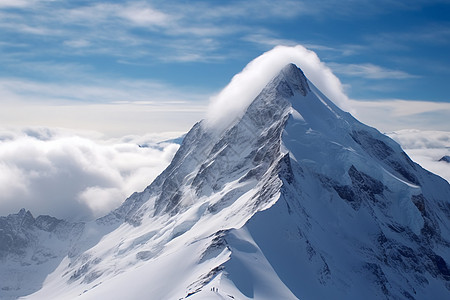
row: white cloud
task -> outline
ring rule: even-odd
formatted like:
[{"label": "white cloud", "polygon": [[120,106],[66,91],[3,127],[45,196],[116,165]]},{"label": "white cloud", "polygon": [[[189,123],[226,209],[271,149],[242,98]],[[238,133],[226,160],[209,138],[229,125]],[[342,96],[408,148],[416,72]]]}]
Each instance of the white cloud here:
[{"label": "white cloud", "polygon": [[[431,131],[411,129],[404,129],[406,130],[401,130],[388,133],[389,136],[394,139],[401,144],[404,149],[448,149],[450,152],[450,132],[446,131]],[[441,157],[437,157],[438,160]]]},{"label": "white cloud", "polygon": [[289,63],[294,63],[302,70],[308,79],[336,104],[344,109],[348,109],[348,97],[344,94],[342,85],[339,80],[331,71],[318,57],[313,51],[308,50],[300,45],[292,47],[284,46],[278,46],[256,58],[245,67],[242,72],[234,76],[231,81],[217,96],[213,97],[207,114],[208,123],[220,127],[225,127],[237,117],[242,114],[251,102],[271,79],[278,74],[281,69]]},{"label": "white cloud", "polygon": [[243,39],[250,42],[267,46],[273,47],[281,45],[286,46],[294,46],[298,44],[298,42],[291,40],[283,39],[272,37],[270,35],[258,33],[253,33],[244,37]]},{"label": "white cloud", "polygon": [[122,135],[137,134],[141,135],[150,132],[160,133],[163,132],[174,132],[181,134],[188,130],[204,116],[205,106],[190,104],[175,104],[159,105],[145,104],[140,105],[123,103],[125,104],[97,104],[87,105],[83,104],[59,105],[48,104],[30,105],[2,105],[2,110],[0,110],[0,127],[46,126],[51,127],[62,127],[86,131],[93,130],[101,132],[109,137],[117,137]]},{"label": "white cloud", "polygon": [[169,15],[153,8],[143,3],[131,3],[133,4],[123,7],[119,7],[119,10],[117,11],[117,15],[131,22],[136,25],[141,26],[150,26],[154,25],[163,26],[167,26],[169,23],[174,21],[172,17]]},{"label": "white cloud", "polygon": [[94,216],[99,216],[103,215],[108,212],[113,208],[118,207],[122,203],[125,198],[122,190],[118,188],[108,188],[96,186],[86,188],[78,194],[78,199],[82,204],[87,206],[90,210]]},{"label": "white cloud", "polygon": [[24,0],[0,0],[0,8],[16,8],[25,7],[30,4],[30,1]]},{"label": "white cloud", "polygon": [[66,100],[74,100],[85,103],[109,103],[121,101],[130,101],[134,102],[145,101],[150,101],[164,103],[168,101],[197,101],[207,98],[206,94],[190,92],[181,88],[176,87],[160,82],[148,80],[132,80],[112,79],[104,80],[93,78],[89,81],[83,80],[81,76],[90,73],[81,66],[74,64],[59,65],[45,64],[26,64],[23,68],[34,69],[40,66],[53,73],[53,76],[64,76],[63,73],[72,70],[73,81],[70,77],[65,77],[66,82],[49,82],[11,78],[4,78],[0,77],[0,101],[4,103],[21,101],[30,103],[43,102],[48,102]]},{"label": "white cloud", "polygon": [[155,25],[160,26],[169,26],[171,22],[175,21],[173,17],[151,6],[147,3],[139,1],[130,1],[125,3],[100,3],[91,5],[81,6],[69,9],[61,9],[65,16],[60,16],[58,20],[64,24],[80,24],[87,23],[93,26],[98,26],[102,24],[108,24],[112,25],[114,22],[123,21],[128,23],[120,25],[141,26],[151,26]]},{"label": "white cloud", "polygon": [[74,40],[69,40],[64,42],[64,45],[75,48],[82,48],[90,46],[91,44],[88,40],[82,39],[72,39]]},{"label": "white cloud", "polygon": [[[244,37],[243,36],[243,40],[269,47],[273,47],[281,45],[284,46],[293,46],[301,44],[308,49],[326,54],[325,56],[329,57],[344,56],[348,56],[353,55],[360,52],[364,50],[365,46],[353,44],[343,44],[330,46],[330,45],[325,46],[321,44],[303,43],[299,43],[299,41],[277,38],[279,37],[274,37],[274,33],[263,29],[261,33],[252,33]],[[332,66],[327,64],[330,68]]]},{"label": "white cloud", "polygon": [[[9,78],[0,78],[0,103],[3,107],[0,111],[0,127],[16,127],[33,126],[62,127],[80,130],[93,130],[101,132],[109,136],[119,136],[131,134],[144,134],[150,132],[165,132],[170,131],[185,132],[196,122],[203,118],[209,93],[193,92],[188,88],[176,87],[159,82],[144,80],[104,80],[94,79],[88,82],[81,78],[88,71],[70,65],[49,66],[49,70],[59,75],[72,68],[73,81],[55,83]],[[39,68],[37,64],[28,68]]]},{"label": "white cloud", "polygon": [[[47,214],[70,220],[86,220],[101,216],[118,206],[131,194],[144,188],[168,165],[179,146],[172,143],[157,144],[148,136],[132,136],[111,140],[92,139],[93,135],[82,136],[60,130],[54,130],[46,128],[38,128],[19,131],[3,131],[0,135],[0,215],[4,215],[17,212],[22,207],[29,209],[36,215]],[[148,147],[139,147],[143,143]]]},{"label": "white cloud", "polygon": [[16,198],[19,198],[27,196],[27,190],[26,186],[27,182],[25,177],[21,169],[14,165],[11,165],[5,162],[0,162],[0,193],[2,196],[3,201],[12,201]]},{"label": "white cloud", "polygon": [[436,130],[450,131],[450,122],[448,122],[450,114],[450,103],[442,102],[418,101],[393,99],[389,100],[379,100],[367,101],[359,100],[350,100],[349,102],[353,110],[353,115],[366,124],[373,126],[382,131],[391,131],[405,129]]},{"label": "white cloud", "polygon": [[416,162],[426,169],[440,176],[450,182],[450,163],[439,161],[444,155],[450,155],[450,132],[446,131],[431,131],[409,130],[402,130],[393,132],[387,134],[398,142],[409,156]]},{"label": "white cloud", "polygon": [[[30,44],[29,49],[36,55],[53,53],[65,56],[65,49],[61,49],[60,44],[70,47],[77,55],[105,54],[117,57],[149,57],[164,61],[182,56],[178,61],[188,62],[197,61],[213,61],[223,57],[228,38],[234,35],[245,35],[263,27],[260,21],[266,19],[286,19],[307,13],[309,6],[297,1],[289,0],[273,1],[261,0],[251,2],[213,3],[202,1],[194,3],[134,1],[120,3],[116,1],[105,1],[101,3],[80,3],[73,5],[67,5],[59,1],[49,1],[33,2],[21,0],[13,1],[5,0],[3,6],[7,8],[12,5],[19,8],[13,11],[0,12],[0,28],[7,32],[29,36],[49,36],[47,47],[36,47],[36,44]],[[211,39],[220,46],[211,47]],[[179,48],[189,48],[188,55]],[[138,26],[140,34],[135,31]],[[245,18],[245,23],[240,21]]]},{"label": "white cloud", "polygon": [[368,63],[364,64],[347,64],[333,63],[329,63],[328,66],[336,73],[345,75],[350,76],[362,77],[370,79],[407,79],[420,77],[400,70],[395,70],[386,68],[372,64]]}]

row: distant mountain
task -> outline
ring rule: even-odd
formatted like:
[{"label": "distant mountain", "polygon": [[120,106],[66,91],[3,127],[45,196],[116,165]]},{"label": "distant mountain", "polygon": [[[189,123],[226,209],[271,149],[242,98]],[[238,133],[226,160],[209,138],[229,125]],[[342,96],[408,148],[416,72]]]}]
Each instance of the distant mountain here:
[{"label": "distant mountain", "polygon": [[34,218],[30,212],[23,209],[16,214],[13,214],[6,217],[0,217],[0,299],[14,299],[20,296],[26,295],[40,289],[47,275],[55,269],[63,258],[68,255],[71,256],[75,254],[77,249],[77,242],[84,229],[84,224],[80,223],[71,223],[48,216],[41,216]]},{"label": "distant mountain", "polygon": [[444,156],[443,157],[438,160],[442,162],[450,163],[450,156],[446,155]]},{"label": "distant mountain", "polygon": [[[2,249],[1,271],[6,266],[19,277],[30,276],[26,281],[4,280],[9,274],[1,273],[1,294],[11,298],[35,292],[23,299],[353,299],[446,299],[450,294],[450,185],[443,179],[423,169],[411,160],[394,141],[342,111],[321,93],[295,65],[289,64],[271,80],[240,117],[224,130],[219,130],[203,121],[196,124],[185,137],[171,164],[143,192],[133,194],[119,208],[102,218],[86,224],[70,224],[53,218],[43,226],[26,211],[1,219],[0,228],[13,228],[5,235],[0,231],[1,241],[12,235],[18,242]],[[43,265],[23,254],[41,249],[37,245],[48,245],[51,264]],[[27,274],[27,268],[33,268],[35,274]],[[58,225],[65,234],[59,236]]]}]

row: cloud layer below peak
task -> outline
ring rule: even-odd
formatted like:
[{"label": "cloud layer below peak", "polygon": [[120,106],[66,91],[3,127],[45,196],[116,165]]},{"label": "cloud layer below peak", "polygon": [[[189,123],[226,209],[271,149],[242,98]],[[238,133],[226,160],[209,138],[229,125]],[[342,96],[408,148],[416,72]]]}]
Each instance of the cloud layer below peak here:
[{"label": "cloud layer below peak", "polygon": [[88,220],[102,216],[120,205],[129,195],[144,188],[169,164],[179,145],[172,143],[155,144],[155,138],[148,136],[129,136],[121,139],[109,140],[100,140],[92,136],[81,136],[69,132],[45,128],[37,128],[18,131],[0,131],[0,216],[16,212],[23,207],[30,210],[34,215],[45,214],[69,220]]}]

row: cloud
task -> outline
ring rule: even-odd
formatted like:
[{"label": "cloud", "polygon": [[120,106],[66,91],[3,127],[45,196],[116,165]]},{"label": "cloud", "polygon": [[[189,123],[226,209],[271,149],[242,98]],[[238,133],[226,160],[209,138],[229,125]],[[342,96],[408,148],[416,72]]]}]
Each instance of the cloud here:
[{"label": "cloud", "polygon": [[127,24],[120,24],[127,26],[136,26],[141,27],[158,26],[165,27],[175,20],[172,16],[144,2],[138,1],[129,1],[125,3],[99,3],[90,5],[80,6],[72,8],[60,8],[66,14],[57,20],[64,24],[76,24],[80,25],[84,23],[88,23],[92,26],[100,26],[103,24],[108,24],[112,25],[115,22],[124,22]]},{"label": "cloud", "polygon": [[115,104],[51,104],[27,105],[3,104],[0,113],[0,127],[46,126],[51,127],[60,127],[86,131],[93,130],[98,131],[109,137],[117,137],[122,135],[168,132],[173,132],[181,135],[189,129],[204,116],[205,106],[187,103],[181,104],[174,103],[160,104],[140,104],[123,102]]},{"label": "cloud", "polygon": [[[170,1],[157,2],[141,1],[127,1],[122,3],[115,1],[106,1],[99,3],[84,3],[68,4],[56,1],[26,1],[22,0],[12,1],[7,0],[0,3],[0,26],[3,30],[3,35],[15,40],[22,39],[27,40],[32,56],[55,54],[66,56],[67,47],[71,49],[70,53],[79,55],[106,54],[117,57],[139,58],[146,57],[156,58],[163,61],[174,60],[183,62],[202,61],[215,61],[224,57],[223,53],[229,37],[235,37],[254,32],[255,28],[262,28],[261,20],[270,19],[289,19],[308,12],[309,5],[305,5],[301,2],[290,0],[273,1],[261,0],[251,2],[213,3],[198,0],[195,4]],[[46,36],[46,47],[39,47],[42,36]],[[30,50],[22,54],[29,58]],[[211,46],[212,39],[216,46]],[[9,10],[13,5],[15,10]],[[240,21],[245,18],[245,23]]]},{"label": "cloud", "polygon": [[390,50],[394,49],[409,50],[417,46],[417,44],[428,45],[426,46],[432,45],[445,46],[450,43],[450,27],[446,24],[431,23],[427,24],[418,24],[411,28],[405,31],[398,31],[378,32],[375,34],[370,34],[364,38],[371,44],[369,46],[374,49]]},{"label": "cloud", "polygon": [[[189,87],[172,86],[161,82],[149,80],[101,79],[95,78],[86,82],[84,76],[88,71],[76,65],[58,65],[36,64],[23,69],[42,68],[64,77],[66,72],[71,74],[62,82],[50,82],[12,78],[0,78],[0,103],[3,107],[0,111],[0,127],[16,127],[33,126],[62,127],[80,130],[95,130],[110,136],[119,136],[131,134],[144,134],[150,132],[175,131],[181,133],[189,130],[192,125],[203,117],[211,92],[192,91]],[[85,76],[90,79],[89,75]]]},{"label": "cloud", "polygon": [[87,40],[83,39],[75,39],[71,40],[68,40],[63,43],[65,45],[74,48],[82,48],[90,46],[91,43]]},{"label": "cloud", "polygon": [[337,105],[344,109],[348,109],[348,97],[344,94],[342,85],[339,80],[331,71],[318,57],[313,51],[308,50],[300,45],[292,47],[284,46],[278,46],[251,61],[240,73],[234,76],[229,84],[216,96],[212,98],[207,114],[207,120],[210,125],[224,128],[242,114],[251,102],[260,92],[263,88],[273,77],[277,75],[282,68],[289,63],[293,63],[302,69],[307,78]]},{"label": "cloud", "polygon": [[375,127],[383,131],[391,131],[404,129],[437,130],[450,131],[450,124],[448,120],[450,113],[450,103],[444,102],[418,101],[393,99],[367,101],[361,100],[350,100],[349,102],[353,110],[354,116],[364,123]]},{"label": "cloud", "polygon": [[399,143],[408,155],[416,162],[426,169],[440,176],[445,179],[450,183],[450,163],[439,161],[444,155],[450,155],[450,131],[431,131],[409,130],[402,130],[388,133],[389,136]]},{"label": "cloud", "polygon": [[123,9],[119,7],[120,10],[115,13],[119,16],[131,22],[135,25],[140,26],[155,26],[153,25],[162,26],[167,26],[169,23],[174,21],[172,17],[169,15],[145,4],[139,3],[133,3]]},{"label": "cloud", "polygon": [[273,47],[282,45],[283,46],[294,46],[298,44],[298,42],[292,40],[276,38],[266,34],[257,33],[253,33],[248,35],[243,38],[246,42],[247,41],[257,44],[261,44],[261,45]]},{"label": "cloud", "polygon": [[247,35],[242,38],[243,40],[264,46],[271,47],[280,46],[294,46],[300,44],[304,46],[305,48],[322,53],[324,57],[332,58],[339,57],[343,57],[357,54],[362,52],[366,47],[362,45],[350,44],[326,45],[314,43],[305,43],[293,40],[285,39],[277,37],[274,33],[263,29],[261,33],[252,33]]},{"label": "cloud", "polygon": [[[0,131],[0,216],[16,212],[23,207],[31,210],[35,215],[46,214],[70,220],[88,220],[104,215],[121,204],[129,195],[144,188],[168,165],[179,146],[172,143],[156,144],[153,136],[129,136],[121,139],[107,140],[95,139],[93,134],[85,135],[76,135],[70,132],[45,128],[31,128],[18,131]],[[139,147],[143,143],[147,147]]]},{"label": "cloud", "polygon": [[348,64],[332,63],[328,63],[328,65],[332,70],[338,74],[341,74],[349,76],[362,77],[370,79],[404,79],[417,78],[420,76],[410,74],[406,72],[398,70],[394,70],[368,63],[366,64]]},{"label": "cloud", "polygon": [[[290,0],[270,1],[266,0],[221,2],[215,1],[196,1],[192,2],[162,1],[79,1],[68,3],[61,1],[15,0],[1,0],[0,5],[0,24],[3,40],[25,40],[29,43],[28,51],[23,52],[24,57],[53,54],[57,56],[67,56],[68,47],[71,54],[81,55],[106,54],[116,57],[154,58],[164,61],[182,56],[182,62],[203,61],[215,61],[234,55],[237,47],[229,48],[229,41],[238,39],[243,36],[251,37],[254,33],[266,30],[269,26],[262,21],[269,20],[271,24],[304,16],[322,21],[327,18],[334,19],[385,13],[394,10],[408,10],[412,7],[419,9],[430,2],[422,1],[409,1],[407,5],[388,0],[375,3],[371,1],[358,1],[357,6],[353,0],[301,1]],[[432,33],[424,34],[431,41],[445,41],[449,39],[433,39]],[[277,40],[290,42],[282,37],[265,41],[272,44]],[[179,49],[184,47],[190,47],[189,55],[181,56],[185,53]],[[219,46],[210,47],[210,38]],[[45,47],[40,43],[45,35]],[[449,36],[444,31],[442,37]],[[275,36],[284,36],[277,32]]]},{"label": "cloud", "polygon": [[[89,78],[87,82],[85,77],[89,76],[89,70],[77,64],[63,64],[29,63],[20,65],[23,69],[30,70],[41,69],[40,72],[45,73],[42,69],[52,73],[52,77],[64,77],[64,81],[58,81],[48,82],[41,80],[31,80],[16,78],[0,77],[0,95],[2,95],[0,102],[4,103],[21,101],[30,103],[60,101],[74,101],[80,103],[110,103],[122,101],[132,101],[130,102],[148,101],[164,103],[171,101],[185,101],[200,102],[208,97],[208,94],[199,92],[193,92],[188,88],[178,87],[154,80],[135,80],[115,78],[107,79]],[[65,73],[71,73],[66,76]]]},{"label": "cloud", "polygon": [[256,0],[258,1],[246,2],[233,2],[225,4],[212,6],[208,3],[202,2],[196,3],[197,5],[184,6],[183,9],[189,13],[198,13],[200,10],[205,12],[198,17],[201,19],[215,20],[220,19],[238,19],[243,17],[251,19],[282,18],[292,18],[304,14],[310,13],[310,5],[305,5],[304,1],[282,0],[275,2],[268,0]]},{"label": "cloud", "polygon": [[23,0],[0,0],[0,8],[17,8],[26,7],[29,3],[31,1]]},{"label": "cloud", "polygon": [[446,131],[430,131],[411,129],[405,129],[388,133],[388,135],[402,145],[403,149],[448,149],[450,152],[450,132]]}]

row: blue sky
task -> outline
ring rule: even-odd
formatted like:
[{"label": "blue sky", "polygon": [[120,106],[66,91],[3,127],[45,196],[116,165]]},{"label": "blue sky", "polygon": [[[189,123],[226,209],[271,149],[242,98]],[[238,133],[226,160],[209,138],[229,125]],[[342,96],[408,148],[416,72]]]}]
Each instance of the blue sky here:
[{"label": "blue sky", "polygon": [[449,94],[450,72],[450,1],[417,0],[407,1],[382,0],[378,1],[353,0],[299,1],[282,0],[278,1],[64,1],[39,0],[0,0],[0,100],[3,108],[0,114],[0,127],[27,126],[63,127],[99,131],[112,136],[153,131],[185,131],[204,114],[209,98],[221,90],[248,62],[277,45],[302,45],[316,53],[341,81],[347,94],[359,112],[360,119],[384,130],[408,128],[450,130],[450,98]]}]

